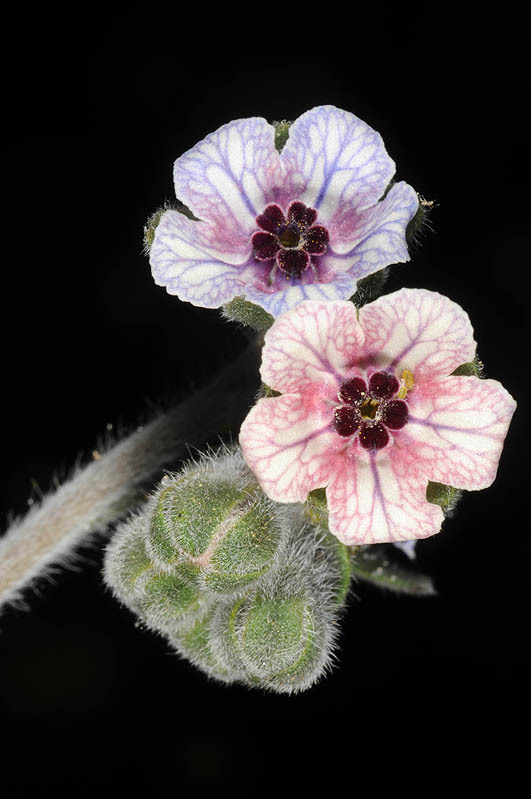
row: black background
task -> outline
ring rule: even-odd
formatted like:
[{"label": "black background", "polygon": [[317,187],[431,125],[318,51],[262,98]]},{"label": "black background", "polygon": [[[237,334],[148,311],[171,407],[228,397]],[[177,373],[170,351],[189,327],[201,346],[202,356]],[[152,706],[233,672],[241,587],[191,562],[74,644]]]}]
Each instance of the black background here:
[{"label": "black background", "polygon": [[354,792],[367,777],[372,791],[384,789],[387,779],[404,789],[431,790],[446,778],[463,789],[462,768],[472,780],[514,779],[520,760],[520,726],[527,714],[529,528],[524,467],[528,331],[526,286],[529,247],[527,59],[529,45],[523,4],[506,4],[490,12],[482,3],[290,6],[93,4],[19,9],[4,24],[3,40],[2,275],[3,412],[1,506],[3,512],[23,513],[34,481],[46,492],[55,473],[88,456],[108,423],[132,426],[153,400],[184,392],[244,345],[243,334],[210,311],[183,304],[154,285],[142,249],[142,227],[148,216],[172,195],[172,160],[220,125],[238,117],[294,118],[315,105],[330,103],[353,112],[380,131],[403,179],[436,204],[433,227],[409,264],[394,267],[387,289],[422,287],[446,294],[469,311],[488,376],[500,380],[519,402],[494,487],[467,495],[443,533],[418,545],[420,563],[434,576],[440,596],[427,600],[396,598],[360,585],[343,625],[341,656],[333,674],[306,694],[287,698],[216,685],[170,653],[162,640],[135,629],[132,618],[106,593],[99,575],[101,551],[87,550],[81,570],[63,573],[30,599],[31,614],[8,610],[0,618],[2,785],[6,798],[140,789],[144,795],[257,794],[268,786],[278,792],[326,777],[330,794],[343,777]]}]

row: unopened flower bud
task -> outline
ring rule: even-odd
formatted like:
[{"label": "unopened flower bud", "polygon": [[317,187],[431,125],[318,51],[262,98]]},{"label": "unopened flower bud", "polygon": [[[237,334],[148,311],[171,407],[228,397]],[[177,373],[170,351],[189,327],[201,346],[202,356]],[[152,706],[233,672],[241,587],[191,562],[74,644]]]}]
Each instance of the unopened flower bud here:
[{"label": "unopened flower bud", "polygon": [[232,452],[218,457],[205,459],[182,474],[170,477],[159,489],[153,500],[153,509],[147,539],[147,550],[153,561],[163,568],[179,565],[182,572],[190,582],[204,590],[231,594],[256,581],[271,569],[277,557],[282,538],[282,529],[277,508],[262,492],[238,452]]},{"label": "unopened flower bud", "polygon": [[200,669],[209,676],[222,682],[229,683],[235,682],[241,675],[222,663],[213,648],[213,638],[211,630],[212,617],[216,606],[215,603],[204,618],[196,620],[189,629],[179,636],[170,636],[169,640],[179,654]]},{"label": "unopened flower bud", "polygon": [[291,532],[293,536],[281,566],[262,581],[256,588],[240,598],[218,605],[214,611],[211,626],[211,647],[229,672],[243,674],[238,679],[246,684],[284,693],[290,693],[305,690],[318,680],[329,665],[337,631],[338,604],[344,597],[348,557],[338,557],[338,542],[322,530],[299,523],[299,529]]},{"label": "unopened flower bud", "polygon": [[186,571],[177,564],[170,570],[165,570],[154,564],[147,554],[145,545],[147,529],[147,521],[144,515],[137,515],[122,525],[117,532],[107,550],[105,562],[105,579],[117,598],[139,616],[146,625],[157,631],[166,632],[183,631],[204,615],[210,604],[209,598],[187,579]]}]

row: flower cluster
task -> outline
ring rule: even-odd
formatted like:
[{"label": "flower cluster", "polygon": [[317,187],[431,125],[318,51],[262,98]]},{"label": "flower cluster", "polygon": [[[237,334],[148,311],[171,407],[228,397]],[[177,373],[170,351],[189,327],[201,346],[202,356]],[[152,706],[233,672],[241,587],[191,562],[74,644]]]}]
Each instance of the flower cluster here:
[{"label": "flower cluster", "polygon": [[325,487],[330,529],[344,543],[357,544],[410,541],[437,533],[443,518],[442,507],[427,500],[427,485],[434,481],[459,489],[483,489],[493,481],[515,402],[498,382],[452,373],[475,358],[475,344],[469,319],[459,306],[437,293],[421,290],[402,290],[357,309],[351,302],[358,280],[394,263],[407,261],[406,228],[418,209],[418,194],[405,182],[392,183],[395,168],[378,133],[352,114],[328,105],[307,112],[290,125],[287,141],[276,147],[275,127],[261,118],[241,119],[223,126],[176,160],[174,167],[175,192],[187,211],[165,210],[154,232],[150,255],[154,280],[180,298],[205,307],[219,307],[238,297],[260,306],[277,319],[266,334],[261,371],[263,382],[281,396],[260,399],[241,427],[240,443],[246,460],[268,496],[279,503],[304,502],[312,490]]}]

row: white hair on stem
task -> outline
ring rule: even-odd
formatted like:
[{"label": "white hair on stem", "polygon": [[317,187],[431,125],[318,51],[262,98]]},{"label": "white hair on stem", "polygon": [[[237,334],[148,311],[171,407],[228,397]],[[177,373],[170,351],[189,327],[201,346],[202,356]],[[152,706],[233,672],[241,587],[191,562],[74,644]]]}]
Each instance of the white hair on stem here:
[{"label": "white hair on stem", "polygon": [[144,484],[159,478],[161,469],[188,455],[188,448],[200,446],[217,435],[223,435],[237,430],[258,389],[258,346],[254,343],[204,387],[190,397],[137,430],[82,469],[75,472],[70,479],[32,508],[24,518],[16,520],[0,540],[0,608],[9,602],[24,607],[23,593],[36,579],[45,575],[54,564],[65,565],[73,559],[75,548],[87,542],[91,535],[102,531],[134,507]]}]

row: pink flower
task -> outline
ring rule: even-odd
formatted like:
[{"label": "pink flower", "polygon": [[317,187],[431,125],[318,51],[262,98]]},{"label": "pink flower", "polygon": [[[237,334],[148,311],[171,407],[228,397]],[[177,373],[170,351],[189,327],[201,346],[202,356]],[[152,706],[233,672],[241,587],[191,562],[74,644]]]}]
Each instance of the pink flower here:
[{"label": "pink flower", "polygon": [[287,142],[280,153],[275,148],[275,128],[263,118],[233,120],[209,135],[174,162],[175,194],[195,216],[194,220],[172,209],[162,214],[155,233],[149,257],[155,282],[180,298],[199,306],[215,308],[241,296],[276,316],[305,300],[346,300],[354,294],[358,280],[391,264],[409,260],[405,234],[407,225],[419,207],[415,190],[403,181],[390,185],[396,168],[377,132],[353,114],[331,106],[321,106],[304,113],[291,125]]},{"label": "pink flower", "polygon": [[460,489],[475,490],[487,487],[494,481],[505,437],[516,403],[498,381],[450,374],[459,366],[473,360],[476,348],[469,317],[458,305],[434,291],[403,289],[356,310],[351,302],[305,302],[280,317],[266,334],[261,371],[263,381],[282,396],[260,399],[241,426],[240,441],[244,456],[268,496],[279,502],[303,502],[313,489],[326,487],[330,531],[347,544],[366,544],[425,538],[438,532],[444,517],[440,507],[425,500],[428,481],[440,482]]}]

